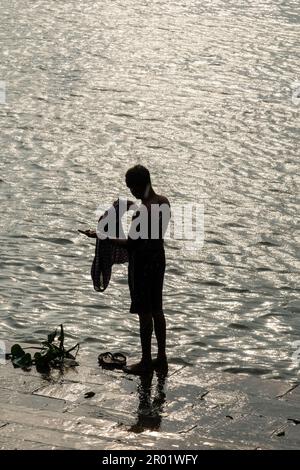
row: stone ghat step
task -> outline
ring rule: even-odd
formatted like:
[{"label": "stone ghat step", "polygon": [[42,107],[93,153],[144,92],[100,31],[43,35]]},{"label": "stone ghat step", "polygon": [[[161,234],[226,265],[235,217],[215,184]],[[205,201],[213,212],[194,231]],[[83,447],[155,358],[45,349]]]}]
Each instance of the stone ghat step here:
[{"label": "stone ghat step", "polygon": [[[297,384],[245,375],[216,372],[204,367],[180,366],[171,364],[168,376],[164,377],[155,374],[151,377],[140,378],[125,375],[122,371],[105,371],[97,367],[87,366],[88,361],[79,359],[80,365],[63,373],[57,370],[46,376],[42,376],[33,368],[28,372],[13,368],[10,360],[0,366],[0,449],[192,449],[296,449],[300,447],[300,389]],[[89,398],[84,398],[87,392],[95,393]]]}]

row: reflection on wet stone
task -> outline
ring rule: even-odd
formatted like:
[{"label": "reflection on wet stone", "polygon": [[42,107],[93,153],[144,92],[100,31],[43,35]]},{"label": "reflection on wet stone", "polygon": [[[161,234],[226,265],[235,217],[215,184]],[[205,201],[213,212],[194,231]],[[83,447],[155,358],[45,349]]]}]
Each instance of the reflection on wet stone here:
[{"label": "reflection on wet stone", "polygon": [[[139,406],[137,412],[138,419],[136,423],[128,429],[130,431],[138,433],[147,429],[154,430],[159,430],[162,418],[163,408],[166,398],[165,388],[166,374],[161,373],[157,373],[156,388],[153,393],[153,374],[146,375],[141,377],[138,387]],[[152,398],[152,393],[155,396]]]},{"label": "reflection on wet stone", "polygon": [[282,448],[287,449],[298,448],[300,442],[295,428],[300,420],[300,409],[297,399],[299,392],[298,385],[282,381],[263,379],[246,375],[238,375],[210,371],[205,367],[170,365],[168,376],[160,373],[149,374],[142,377],[130,377],[120,371],[107,371],[82,364],[75,370],[68,371],[64,374],[53,373],[45,379],[33,369],[27,372],[13,368],[11,364],[0,365],[0,404],[2,411],[0,426],[0,448],[29,448],[118,449],[141,449],[150,446],[155,449],[203,449],[207,448],[228,449]]}]

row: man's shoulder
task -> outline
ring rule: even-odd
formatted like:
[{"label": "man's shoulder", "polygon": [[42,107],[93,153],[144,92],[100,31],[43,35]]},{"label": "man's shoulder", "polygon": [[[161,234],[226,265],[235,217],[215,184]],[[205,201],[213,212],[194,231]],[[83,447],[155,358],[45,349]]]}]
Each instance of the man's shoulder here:
[{"label": "man's shoulder", "polygon": [[162,195],[157,195],[158,202],[160,205],[164,204],[168,204],[166,205],[170,206],[170,203],[167,197]]}]

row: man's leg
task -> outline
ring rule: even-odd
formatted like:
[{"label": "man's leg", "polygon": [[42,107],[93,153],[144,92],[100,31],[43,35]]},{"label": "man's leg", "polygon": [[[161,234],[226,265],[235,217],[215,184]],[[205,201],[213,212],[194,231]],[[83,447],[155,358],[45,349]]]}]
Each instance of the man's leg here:
[{"label": "man's leg", "polygon": [[141,362],[147,365],[151,364],[152,360],[151,351],[151,343],[153,328],[153,324],[152,315],[150,314],[141,314],[139,315],[140,327],[140,336],[142,351],[142,358]]},{"label": "man's leg", "polygon": [[164,364],[167,362],[166,351],[166,322],[164,314],[161,312],[162,313],[153,314],[154,326],[155,334],[157,341],[158,349],[157,360],[154,362]]},{"label": "man's leg", "polygon": [[124,371],[128,373],[139,375],[152,371],[153,367],[152,366],[151,343],[152,334],[153,330],[153,322],[151,314],[139,314],[140,328],[140,336],[142,351],[142,358],[140,362],[130,366],[124,367]]}]

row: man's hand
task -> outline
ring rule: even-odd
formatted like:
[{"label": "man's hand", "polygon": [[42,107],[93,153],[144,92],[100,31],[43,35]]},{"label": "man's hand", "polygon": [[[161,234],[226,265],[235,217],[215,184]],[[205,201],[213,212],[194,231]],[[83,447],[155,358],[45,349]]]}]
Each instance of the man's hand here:
[{"label": "man's hand", "polygon": [[80,229],[77,231],[85,235],[90,238],[97,238],[96,231],[90,229],[84,230],[80,230]]}]

